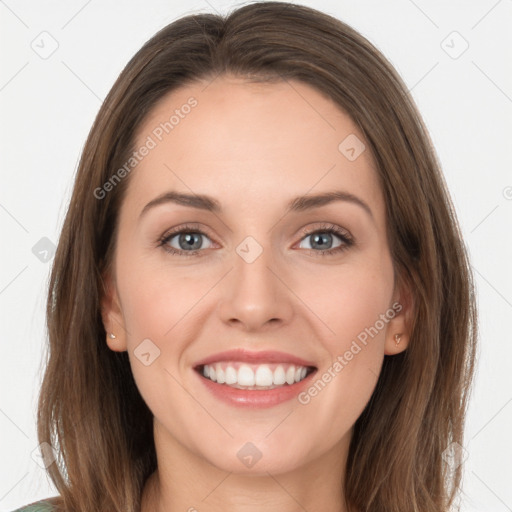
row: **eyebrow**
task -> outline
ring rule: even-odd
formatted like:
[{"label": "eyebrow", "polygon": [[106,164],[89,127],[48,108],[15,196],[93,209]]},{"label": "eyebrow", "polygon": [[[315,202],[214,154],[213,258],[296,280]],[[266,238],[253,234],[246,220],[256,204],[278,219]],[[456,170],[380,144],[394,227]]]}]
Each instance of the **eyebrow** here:
[{"label": "eyebrow", "polygon": [[[336,201],[344,201],[360,206],[373,220],[373,214],[368,204],[358,197],[350,193],[343,191],[331,191],[329,192],[300,196],[293,199],[287,204],[286,214],[292,212],[300,212],[323,206]],[[213,213],[222,213],[222,208],[219,202],[211,196],[196,194],[189,194],[172,191],[168,191],[157,197],[146,204],[141,213],[139,219],[143,217],[149,210],[157,206],[171,202],[180,205],[199,209],[209,211]]]}]

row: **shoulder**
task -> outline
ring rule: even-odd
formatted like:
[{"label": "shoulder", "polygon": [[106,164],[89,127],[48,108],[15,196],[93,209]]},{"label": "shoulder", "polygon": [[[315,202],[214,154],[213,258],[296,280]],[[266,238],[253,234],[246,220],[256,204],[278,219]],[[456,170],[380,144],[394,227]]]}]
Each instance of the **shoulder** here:
[{"label": "shoulder", "polygon": [[53,512],[56,510],[52,504],[50,499],[45,499],[29,504],[17,509],[12,512]]}]

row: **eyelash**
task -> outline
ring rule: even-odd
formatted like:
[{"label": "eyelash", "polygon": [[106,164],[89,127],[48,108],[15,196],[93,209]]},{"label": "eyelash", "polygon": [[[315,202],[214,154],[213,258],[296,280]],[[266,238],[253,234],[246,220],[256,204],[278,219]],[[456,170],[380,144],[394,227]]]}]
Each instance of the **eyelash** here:
[{"label": "eyelash", "polygon": [[[333,234],[340,238],[343,243],[338,247],[326,250],[305,249],[311,252],[316,256],[328,256],[343,252],[355,244],[354,239],[350,236],[348,232],[332,224],[324,224],[319,227],[305,231],[302,235],[301,240],[313,234],[320,233],[328,233]],[[203,235],[209,238],[208,234],[196,226],[187,224],[178,229],[167,232],[159,239],[158,244],[165,251],[173,255],[177,255],[187,257],[196,255],[205,250],[201,249],[191,251],[182,251],[169,246],[168,242],[177,235],[185,233],[191,233]]]}]

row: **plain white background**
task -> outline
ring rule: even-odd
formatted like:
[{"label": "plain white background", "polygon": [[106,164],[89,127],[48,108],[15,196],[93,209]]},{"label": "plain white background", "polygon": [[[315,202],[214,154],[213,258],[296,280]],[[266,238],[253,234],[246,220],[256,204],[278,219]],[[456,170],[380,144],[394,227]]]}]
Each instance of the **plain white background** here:
[{"label": "plain white background", "polygon": [[[32,2],[0,0],[0,87],[1,129],[0,140],[0,222],[2,238],[0,281],[1,346],[0,371],[1,392],[0,405],[0,511],[7,511],[56,493],[34,456],[38,446],[35,427],[36,404],[42,372],[41,357],[46,340],[44,306],[53,245],[57,243],[82,146],[102,101],[127,61],[158,29],[188,12],[226,12],[242,2],[213,0],[177,1],[146,0],[121,2],[90,0]],[[475,272],[480,312],[480,342],[479,365],[466,428],[464,493],[461,497],[461,511],[503,512],[512,510],[512,445],[509,432],[512,421],[511,335],[509,326],[512,310],[511,236],[512,202],[512,159],[510,151],[512,104],[512,72],[511,0],[454,1],[394,0],[383,2],[376,0],[311,0],[294,2],[318,8],[354,26],[386,55],[403,77],[421,111],[435,144],[458,215]]]}]

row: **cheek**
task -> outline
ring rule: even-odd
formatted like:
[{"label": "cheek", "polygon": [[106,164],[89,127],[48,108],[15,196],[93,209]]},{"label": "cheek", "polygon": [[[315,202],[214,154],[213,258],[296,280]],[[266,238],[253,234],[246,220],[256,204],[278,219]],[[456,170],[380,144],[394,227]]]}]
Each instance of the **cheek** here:
[{"label": "cheek", "polygon": [[199,316],[205,313],[204,308],[205,301],[201,302],[218,280],[217,276],[203,273],[180,270],[161,263],[142,262],[142,258],[124,262],[119,268],[125,272],[119,282],[120,295],[123,299],[122,307],[127,334],[127,346],[133,374],[142,395],[153,411],[164,405],[161,390],[165,388],[168,398],[172,396],[174,402],[181,403],[187,400],[176,380],[180,373],[181,357],[191,340],[197,338],[202,325]]},{"label": "cheek", "polygon": [[333,438],[336,436],[336,432],[345,431],[356,421],[370,398],[377,382],[384,356],[384,341],[389,322],[394,316],[394,312],[391,308],[393,289],[393,269],[391,261],[383,259],[376,264],[368,265],[339,267],[335,273],[330,272],[322,291],[309,294],[307,299],[311,306],[331,332],[321,338],[325,350],[328,354],[327,358],[312,383],[299,398],[299,402],[304,406],[319,425],[331,425]]},{"label": "cheek", "polygon": [[[134,259],[119,265],[119,276],[124,272],[119,282],[119,290],[123,301],[122,305],[127,334],[127,347],[133,376],[144,400],[155,416],[161,415],[163,411],[168,411],[170,403],[189,411],[190,418],[197,412],[189,396],[177,381],[181,381],[179,365],[181,355],[185,350],[189,339],[195,335],[192,331],[199,323],[194,321],[194,315],[199,309],[194,307],[212,286],[206,277],[198,279],[197,276],[180,276],[179,270]],[[179,415],[173,420],[179,423],[188,421]]]},{"label": "cheek", "polygon": [[318,270],[314,275],[310,273],[307,279],[299,278],[297,285],[300,289],[299,295],[309,309],[316,314],[325,328],[321,337],[328,346],[329,353],[334,356],[348,349],[351,341],[359,337],[364,339],[364,334],[377,323],[379,334],[373,337],[382,339],[386,329],[387,323],[382,325],[381,317],[390,307],[394,288],[393,284],[394,278],[393,268],[390,259],[383,259],[377,262],[362,263],[358,265],[341,265],[337,267],[326,267]]},{"label": "cheek", "polygon": [[210,279],[188,271],[186,276],[178,269],[171,269],[169,266],[146,264],[134,265],[126,271],[121,294],[124,298],[122,306],[125,320],[131,343],[136,343],[138,338],[143,337],[153,338],[162,342],[172,336],[173,331],[183,327],[182,321],[194,316],[194,308],[215,282],[214,275]]}]

